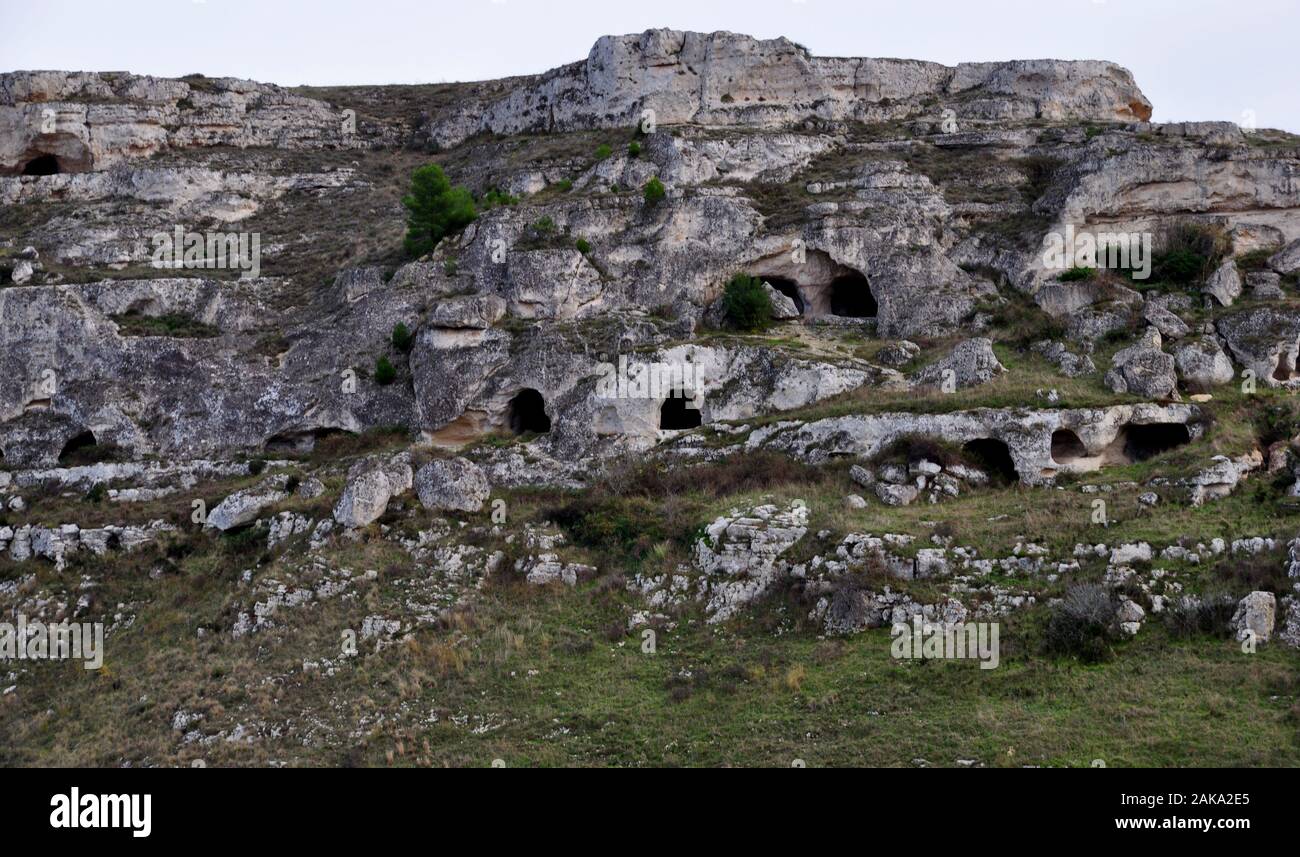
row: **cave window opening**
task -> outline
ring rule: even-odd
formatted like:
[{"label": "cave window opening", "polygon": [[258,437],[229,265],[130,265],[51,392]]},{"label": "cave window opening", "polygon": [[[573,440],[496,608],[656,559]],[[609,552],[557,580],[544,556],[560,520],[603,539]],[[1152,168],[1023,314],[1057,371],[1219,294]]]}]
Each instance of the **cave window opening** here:
[{"label": "cave window opening", "polygon": [[1008,446],[1004,442],[988,437],[971,441],[963,445],[963,449],[990,477],[991,481],[1006,485],[1018,482],[1019,476]]},{"label": "cave window opening", "polygon": [[521,391],[510,401],[507,411],[507,423],[511,432],[515,434],[545,434],[551,430],[551,421],[546,412],[544,396],[538,391],[530,388]]},{"label": "cave window opening", "polygon": [[660,430],[686,430],[700,427],[702,423],[702,416],[699,408],[694,406],[693,398],[683,391],[678,390],[673,392],[664,402],[661,408],[660,419]]},{"label": "cave window opening", "polygon": [[1068,429],[1061,429],[1054,432],[1051,438],[1051,456],[1053,460],[1060,464],[1068,463],[1088,456],[1088,451],[1076,433]]},{"label": "cave window opening", "polygon": [[45,154],[32,159],[24,167],[22,174],[28,176],[43,176],[56,175],[62,172],[58,159],[55,155]]},{"label": "cave window opening", "polygon": [[1186,425],[1175,423],[1154,423],[1150,424],[1129,424],[1124,429],[1124,454],[1132,461],[1143,461],[1190,442],[1190,433]]},{"label": "cave window opening", "polygon": [[791,299],[794,303],[798,312],[802,315],[805,311],[805,303],[799,292],[797,283],[789,279],[777,277],[770,277],[763,280],[767,283],[774,289],[780,293]]},{"label": "cave window opening", "polygon": [[878,306],[865,276],[855,272],[835,278],[830,285],[830,309],[832,315],[853,318],[875,318],[878,314]]},{"label": "cave window opening", "polygon": [[58,460],[61,465],[70,466],[95,462],[96,458],[95,454],[97,443],[95,436],[91,431],[83,431],[66,442],[59,456]]}]

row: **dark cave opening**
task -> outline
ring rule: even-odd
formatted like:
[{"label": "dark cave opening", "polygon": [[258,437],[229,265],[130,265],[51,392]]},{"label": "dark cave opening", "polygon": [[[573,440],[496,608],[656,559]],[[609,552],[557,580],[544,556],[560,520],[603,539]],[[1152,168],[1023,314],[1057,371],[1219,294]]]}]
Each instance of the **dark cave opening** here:
[{"label": "dark cave opening", "polygon": [[777,277],[769,277],[763,279],[774,289],[792,300],[801,316],[805,310],[805,303],[799,292],[798,286],[796,282],[787,278]]},{"label": "dark cave opening", "polygon": [[878,305],[865,276],[856,272],[835,277],[830,286],[830,310],[832,315],[853,318],[875,318],[878,314]]},{"label": "dark cave opening", "polygon": [[95,451],[98,444],[93,433],[88,430],[78,434],[66,442],[58,458],[59,464],[65,466],[74,466],[97,462]]},{"label": "dark cave opening", "polygon": [[1130,424],[1124,427],[1124,454],[1134,461],[1143,461],[1190,442],[1191,436],[1187,426],[1179,423],[1154,423],[1150,424]]},{"label": "dark cave opening", "polygon": [[991,480],[1004,485],[1019,482],[1019,476],[1007,444],[999,440],[988,438],[982,438],[970,441],[963,445],[963,451],[969,454],[981,468],[987,472]]},{"label": "dark cave opening", "polygon": [[661,408],[660,425],[660,430],[685,430],[699,427],[703,424],[700,408],[687,405],[695,401],[680,391],[675,391],[664,402]]},{"label": "dark cave opening", "polygon": [[512,398],[507,409],[506,421],[510,431],[516,434],[534,433],[541,434],[549,432],[551,428],[551,421],[546,412],[544,396],[535,389],[528,388],[521,391]]},{"label": "dark cave opening", "polygon": [[56,175],[63,172],[57,157],[50,154],[45,154],[37,157],[27,162],[22,171],[22,175],[29,176],[43,176]]},{"label": "dark cave opening", "polygon": [[1088,456],[1088,451],[1076,433],[1068,429],[1059,429],[1052,434],[1051,441],[1051,458],[1059,464],[1063,464],[1083,458]]}]

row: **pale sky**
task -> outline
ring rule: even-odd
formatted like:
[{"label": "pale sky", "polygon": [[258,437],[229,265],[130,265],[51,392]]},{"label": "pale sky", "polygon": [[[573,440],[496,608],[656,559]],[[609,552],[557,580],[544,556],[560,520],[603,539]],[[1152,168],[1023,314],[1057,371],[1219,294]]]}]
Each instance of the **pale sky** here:
[{"label": "pale sky", "polygon": [[945,63],[1032,58],[1109,59],[1128,67],[1155,108],[1156,121],[1215,120],[1245,121],[1252,112],[1257,125],[1300,132],[1300,0],[775,0],[422,0],[0,0],[0,69],[124,70],[168,77],[195,72],[284,84],[421,83],[485,79],[538,72],[585,57],[596,37],[662,27],[696,31],[729,30],[766,38],[785,35],[819,55],[917,58]]}]

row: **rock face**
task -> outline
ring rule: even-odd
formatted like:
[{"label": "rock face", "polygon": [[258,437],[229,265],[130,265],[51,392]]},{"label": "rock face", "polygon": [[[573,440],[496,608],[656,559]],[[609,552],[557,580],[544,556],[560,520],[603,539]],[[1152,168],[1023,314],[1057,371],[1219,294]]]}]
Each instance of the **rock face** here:
[{"label": "rock face", "polygon": [[447,147],[484,131],[504,134],[628,126],[639,123],[650,110],[655,123],[665,125],[685,123],[771,127],[809,119],[879,121],[919,114],[932,99],[951,102],[959,118],[1146,120],[1152,109],[1126,70],[1106,62],[1023,61],[1000,63],[966,63],[953,67],[907,60],[814,57],[787,39],[760,40],[728,32],[698,33],[651,29],[636,35],[602,37],[593,47],[587,59],[523,81],[490,101],[471,101],[434,115],[425,129],[431,139]]},{"label": "rock face", "polygon": [[0,176],[20,173],[33,161],[42,157],[55,158],[59,172],[84,172],[170,149],[216,146],[302,148],[363,148],[376,141],[358,134],[355,119],[321,101],[294,95],[280,87],[229,78],[174,80],[125,74],[45,71],[20,71],[0,75]]},{"label": "rock face", "polygon": [[1106,385],[1115,393],[1126,393],[1150,399],[1162,399],[1176,396],[1177,380],[1175,359],[1158,348],[1143,344],[1121,350],[1114,356],[1111,370],[1105,376]]},{"label": "rock face", "polygon": [[1181,345],[1174,350],[1174,359],[1177,373],[1187,390],[1192,393],[1208,393],[1215,387],[1231,382],[1235,376],[1233,363],[1223,351],[1216,339],[1209,337],[1204,338]]},{"label": "rock face", "polygon": [[415,475],[414,486],[421,503],[428,509],[442,511],[478,512],[490,494],[490,486],[481,468],[464,458],[456,458],[448,460],[436,460],[420,468]]},{"label": "rock face", "polygon": [[956,389],[981,385],[1006,372],[1005,368],[998,360],[992,349],[992,341],[980,338],[960,342],[948,356],[918,372],[913,378],[911,384],[916,387],[945,389],[950,392]]}]

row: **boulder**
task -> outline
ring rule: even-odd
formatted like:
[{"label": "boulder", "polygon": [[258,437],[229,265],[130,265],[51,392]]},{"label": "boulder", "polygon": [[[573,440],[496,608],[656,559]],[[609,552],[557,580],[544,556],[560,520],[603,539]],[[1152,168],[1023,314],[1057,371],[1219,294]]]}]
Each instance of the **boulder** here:
[{"label": "boulder", "polygon": [[422,505],[426,508],[439,511],[451,511],[474,512],[480,511],[490,494],[490,485],[482,469],[467,459],[455,458],[444,460],[435,460],[421,468],[415,475],[415,489]]},{"label": "boulder", "polygon": [[911,379],[911,385],[915,388],[943,388],[947,379],[957,389],[981,385],[1007,371],[993,352],[991,340],[984,338],[976,338],[960,342],[948,356],[918,371]]},{"label": "boulder", "polygon": [[1280,275],[1289,275],[1300,270],[1300,239],[1292,242],[1279,252],[1268,259],[1269,266]]},{"label": "boulder", "polygon": [[770,300],[772,308],[771,318],[779,321],[797,319],[801,314],[795,302],[788,296],[780,292],[765,281],[763,287]]},{"label": "boulder", "polygon": [[224,532],[251,524],[258,518],[262,511],[288,499],[290,494],[283,490],[284,484],[283,476],[273,480],[267,480],[254,487],[237,491],[223,499],[218,505],[209,511],[205,523],[206,527]]},{"label": "boulder", "polygon": [[1239,641],[1253,640],[1258,643],[1267,643],[1272,636],[1275,624],[1277,604],[1276,597],[1271,592],[1255,591],[1244,597],[1239,603],[1232,620],[1232,626]]},{"label": "boulder", "polygon": [[1111,369],[1104,378],[1109,389],[1118,394],[1129,394],[1150,399],[1177,398],[1177,377],[1174,358],[1160,350],[1140,344],[1122,350],[1114,356]]},{"label": "boulder", "polygon": [[1208,279],[1202,289],[1202,293],[1207,294],[1215,298],[1219,304],[1225,307],[1231,306],[1237,298],[1241,296],[1243,289],[1241,278],[1234,260],[1228,258],[1220,266]]},{"label": "boulder", "polygon": [[1174,360],[1177,372],[1185,388],[1191,393],[1205,393],[1218,386],[1231,382],[1236,375],[1232,362],[1215,338],[1207,336],[1178,346],[1174,352]]},{"label": "boulder", "polygon": [[409,453],[402,453],[390,458],[378,457],[367,458],[353,465],[349,472],[345,489],[333,511],[333,517],[342,526],[349,529],[366,526],[383,515],[391,499],[411,489],[413,477]]}]

